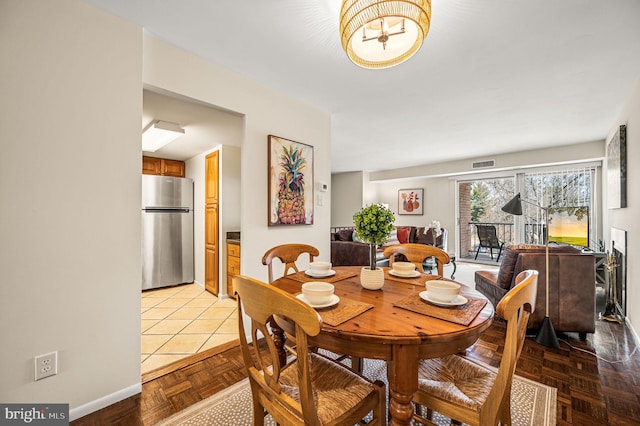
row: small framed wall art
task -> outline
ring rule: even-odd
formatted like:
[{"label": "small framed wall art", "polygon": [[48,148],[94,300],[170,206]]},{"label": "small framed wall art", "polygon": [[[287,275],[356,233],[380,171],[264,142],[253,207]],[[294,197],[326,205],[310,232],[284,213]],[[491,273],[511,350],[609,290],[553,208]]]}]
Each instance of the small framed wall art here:
[{"label": "small framed wall art", "polygon": [[268,135],[268,226],[295,225],[312,225],[314,218],[314,191],[313,186],[314,156],[313,147],[309,145],[276,136]]},{"label": "small framed wall art", "polygon": [[627,170],[626,137],[626,125],[621,125],[617,131],[608,142],[606,148],[607,170],[607,196],[609,209],[623,208],[627,207]]},{"label": "small framed wall art", "polygon": [[398,192],[398,215],[423,215],[423,196],[424,190],[421,188],[417,189],[400,189]]}]

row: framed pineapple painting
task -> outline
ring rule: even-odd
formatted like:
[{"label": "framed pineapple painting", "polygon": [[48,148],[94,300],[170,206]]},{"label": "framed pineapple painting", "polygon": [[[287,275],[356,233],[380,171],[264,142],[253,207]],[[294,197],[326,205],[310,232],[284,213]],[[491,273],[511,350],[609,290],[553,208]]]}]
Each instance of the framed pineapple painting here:
[{"label": "framed pineapple painting", "polygon": [[421,188],[417,189],[402,189],[398,191],[398,214],[403,215],[423,215],[423,205],[424,197],[423,199],[424,190]]},{"label": "framed pineapple painting", "polygon": [[313,169],[314,165],[313,150],[312,146],[273,135],[268,135],[268,226],[297,225],[313,225],[314,215]]}]

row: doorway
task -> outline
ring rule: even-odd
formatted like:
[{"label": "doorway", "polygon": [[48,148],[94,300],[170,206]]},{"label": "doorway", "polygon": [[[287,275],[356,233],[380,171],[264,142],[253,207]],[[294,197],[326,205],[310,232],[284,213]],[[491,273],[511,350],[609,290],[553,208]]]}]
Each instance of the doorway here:
[{"label": "doorway", "polygon": [[485,225],[491,227],[495,227],[498,240],[505,243],[505,246],[514,241],[514,217],[502,211],[501,207],[513,197],[515,180],[512,176],[503,178],[491,178],[463,181],[458,181],[459,237],[460,259],[483,262],[490,261],[495,263],[496,252],[491,256],[490,250],[480,246],[477,229],[479,225]]},{"label": "doorway", "polygon": [[[141,358],[143,379],[148,378],[149,374],[166,373],[195,361],[206,352],[214,351],[237,338],[236,301],[224,298],[224,292],[220,293],[220,276],[225,274],[220,240],[227,230],[239,231],[240,227],[239,203],[240,183],[240,153],[244,129],[243,116],[183,96],[152,88],[145,88],[143,94],[143,124],[159,119],[180,124],[186,131],[180,139],[151,154],[156,157],[185,161],[185,176],[194,180],[194,245],[195,283],[162,289],[162,293],[144,293],[142,299],[142,349]],[[206,189],[207,173],[219,176],[217,187]],[[218,158],[214,169],[206,170],[207,157],[212,154]],[[212,263],[213,271],[206,265],[208,256],[221,263]],[[217,211],[209,209],[212,200],[216,200]],[[218,228],[207,228],[206,222],[216,224]],[[211,292],[204,290],[208,282]]]}]

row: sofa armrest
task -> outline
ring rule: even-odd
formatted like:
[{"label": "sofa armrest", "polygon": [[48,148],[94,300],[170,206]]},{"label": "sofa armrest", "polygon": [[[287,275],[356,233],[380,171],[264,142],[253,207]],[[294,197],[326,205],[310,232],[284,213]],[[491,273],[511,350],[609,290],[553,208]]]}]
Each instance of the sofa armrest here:
[{"label": "sofa armrest", "polygon": [[560,321],[559,326],[561,330],[595,333],[595,281],[595,257],[590,254],[566,254],[558,257],[559,263],[559,303]]},{"label": "sofa armrest", "polygon": [[483,270],[475,271],[475,289],[484,295],[492,303],[495,308],[499,302],[509,290],[506,290],[497,285],[498,273],[497,271]]},{"label": "sofa armrest", "polygon": [[[554,253],[549,256],[549,315],[556,331],[591,333],[595,332],[595,264],[593,255],[566,253]],[[535,311],[529,319],[528,327],[532,329],[539,328],[545,316],[546,294],[546,288],[545,257],[544,253],[520,253],[515,266],[514,277],[523,270],[532,269],[539,271],[537,298]]]}]

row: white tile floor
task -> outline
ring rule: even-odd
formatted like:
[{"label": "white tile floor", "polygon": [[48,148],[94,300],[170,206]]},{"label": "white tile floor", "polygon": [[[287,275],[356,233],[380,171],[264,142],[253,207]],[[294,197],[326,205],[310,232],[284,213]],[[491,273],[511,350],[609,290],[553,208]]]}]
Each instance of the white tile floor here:
[{"label": "white tile floor", "polygon": [[196,284],[186,284],[178,286],[142,292],[142,351],[141,358],[143,374],[178,360],[238,338],[237,311],[235,299],[219,299]]}]

